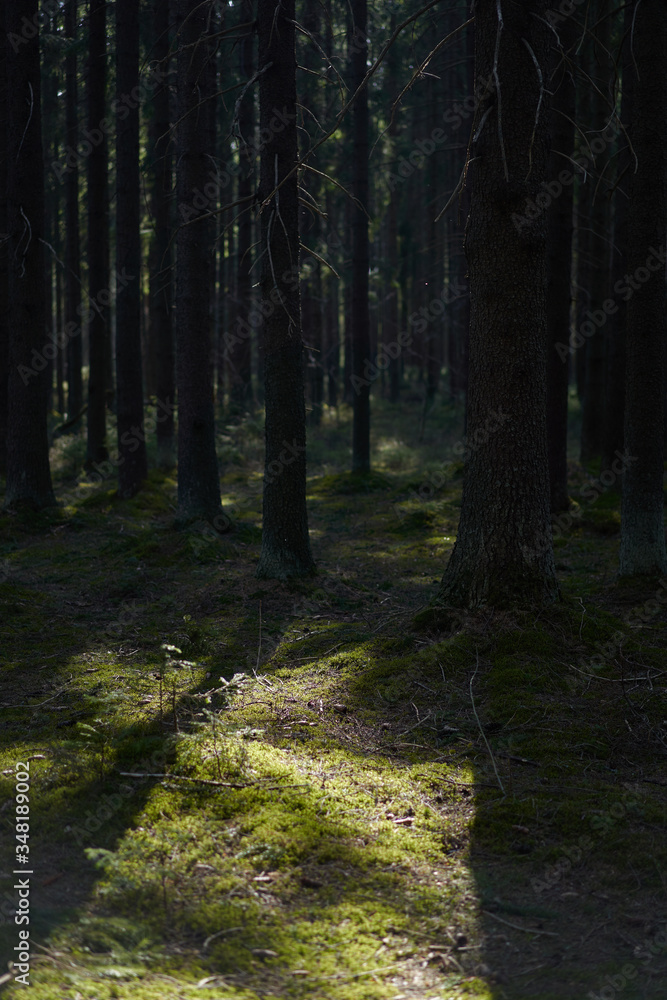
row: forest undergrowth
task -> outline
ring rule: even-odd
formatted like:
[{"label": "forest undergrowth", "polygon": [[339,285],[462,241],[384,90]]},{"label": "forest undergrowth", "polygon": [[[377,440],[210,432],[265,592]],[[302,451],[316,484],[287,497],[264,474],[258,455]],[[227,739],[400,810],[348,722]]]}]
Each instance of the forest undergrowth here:
[{"label": "forest undergrowth", "polygon": [[[152,472],[145,489],[130,502],[117,499],[113,479],[94,484],[77,475],[85,453],[83,437],[60,437],[51,449],[59,509],[0,515],[0,773],[1,787],[0,982],[18,939],[14,911],[14,774],[18,761],[30,764],[31,982],[33,1000],[128,1000],[277,997],[376,1000],[407,998],[615,998],[646,1000],[663,997],[667,968],[665,708],[667,582],[617,584],[620,496],[600,478],[570,462],[572,509],[556,529],[555,550],[562,600],[547,610],[466,613],[442,628],[428,610],[455,538],[461,495],[461,412],[440,402],[425,418],[415,403],[374,408],[373,475],[349,476],[349,412],[328,410],[309,438],[308,510],[318,576],[290,584],[256,580],[261,524],[262,423],[253,416],[225,425],[218,439],[223,498],[236,529],[221,535],[204,523],[176,523],[176,473]],[[5,981],[5,996],[20,997],[23,986]]]}]

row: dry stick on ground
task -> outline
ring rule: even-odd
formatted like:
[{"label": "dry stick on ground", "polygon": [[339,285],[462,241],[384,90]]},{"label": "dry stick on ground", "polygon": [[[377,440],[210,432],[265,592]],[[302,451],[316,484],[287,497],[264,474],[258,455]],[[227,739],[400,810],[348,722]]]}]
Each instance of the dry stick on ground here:
[{"label": "dry stick on ground", "polygon": [[524,932],[538,935],[561,936],[557,933],[539,929],[525,927],[506,920],[487,910],[481,910],[484,914],[501,923],[513,928]]},{"label": "dry stick on ground", "polygon": [[136,778],[156,778],[177,780],[196,783],[200,783],[211,786],[222,787],[226,787],[236,789],[244,789],[254,787],[261,791],[268,790],[279,790],[309,787],[307,784],[301,784],[264,786],[256,782],[244,783],[231,783],[199,778],[192,778],[184,776],[162,773],[147,773],[119,772],[119,776],[126,776]]},{"label": "dry stick on ground", "polygon": [[476,650],[476,667],[470,681],[470,693],[472,708],[482,736],[492,762],[497,780],[504,797],[506,795],[505,790],[500,777],[493,754],[485,734],[475,706],[473,692],[473,682],[479,667],[479,654]]}]

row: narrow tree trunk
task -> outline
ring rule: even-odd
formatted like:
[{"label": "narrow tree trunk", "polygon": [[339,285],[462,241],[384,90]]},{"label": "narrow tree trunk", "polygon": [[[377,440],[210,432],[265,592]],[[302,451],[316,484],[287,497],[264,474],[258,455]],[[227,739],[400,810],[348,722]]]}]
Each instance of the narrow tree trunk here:
[{"label": "narrow tree trunk", "polygon": [[107,343],[110,337],[109,292],[110,281],[109,248],[108,144],[106,131],[99,127],[106,113],[106,0],[91,0],[89,18],[88,113],[88,127],[95,140],[88,159],[88,285],[90,302],[88,331],[89,335],[89,361],[86,468],[90,470],[108,458],[106,434],[106,415]]},{"label": "narrow tree trunk", "polygon": [[552,512],[566,511],[569,506],[567,475],[567,454],[570,321],[572,301],[571,279],[573,222],[573,183],[560,184],[557,177],[564,172],[570,177],[573,151],[576,90],[569,60],[572,47],[577,41],[577,27],[573,18],[568,18],[560,28],[560,43],[553,47],[551,85],[554,94],[551,118],[551,153],[549,163],[549,178],[555,190],[560,192],[553,197],[548,217],[547,366],[547,428]]},{"label": "narrow tree trunk", "polygon": [[638,73],[634,83],[633,124],[633,146],[639,163],[631,181],[631,200],[628,230],[628,273],[640,286],[628,300],[625,445],[631,460],[625,472],[623,488],[620,555],[620,576],[657,575],[667,572],[667,558],[665,542],[663,480],[664,402],[665,385],[664,364],[664,345],[667,332],[664,240],[667,228],[667,8],[661,0],[636,0],[634,7],[633,54]]},{"label": "narrow tree trunk", "polygon": [[133,90],[137,95],[139,80],[139,29],[138,6],[134,0],[116,0],[116,92],[117,96],[116,133],[116,264],[117,271],[116,322],[117,423],[119,458],[119,494],[126,499],[136,494],[147,474],[147,464],[143,412],[142,358],[140,332],[140,265],[139,103],[132,96]]},{"label": "narrow tree trunk", "polygon": [[177,89],[180,100],[177,139],[177,190],[180,223],[177,239],[176,323],[178,414],[178,503],[180,513],[186,517],[201,517],[212,521],[220,512],[220,491],[215,442],[212,373],[210,292],[213,264],[211,220],[204,218],[209,206],[198,210],[196,192],[204,189],[210,167],[209,155],[212,147],[211,118],[206,100],[213,94],[213,60],[207,34],[207,10],[198,0],[178,0],[178,36]]},{"label": "narrow tree trunk", "polygon": [[[72,328],[81,331],[81,291],[79,213],[79,174],[76,157],[66,175],[65,182],[65,325],[73,324]],[[78,0],[67,0],[65,7],[65,34],[69,42],[66,58],[66,145],[75,150],[78,146],[78,97],[76,44]],[[82,332],[70,338],[67,345],[67,376],[68,388],[67,403],[68,423],[80,415],[83,406],[82,359]],[[77,431],[77,422],[70,425],[71,432]]]},{"label": "narrow tree trunk", "polygon": [[47,430],[47,401],[49,362],[54,344],[46,339],[45,325],[43,228],[44,224],[43,156],[42,149],[39,33],[26,39],[23,25],[38,23],[38,0],[15,0],[6,10],[6,35],[1,36],[6,52],[7,82],[7,218],[9,274],[8,291],[9,354],[6,507],[28,504],[38,509],[55,504],[50,475]]},{"label": "narrow tree trunk", "polygon": [[[9,308],[8,287],[8,266],[7,243],[5,239],[0,239],[0,475],[4,476],[6,472],[8,367],[9,334],[8,317]],[[7,80],[4,66],[0,71],[0,233],[6,234],[8,230],[7,211],[7,171],[8,167],[7,156]],[[0,11],[0,44],[4,45],[7,33],[5,28],[6,6],[1,4]]]},{"label": "narrow tree trunk", "polygon": [[473,122],[472,202],[466,237],[471,289],[470,376],[468,411],[468,456],[458,537],[440,587],[439,600],[453,606],[553,601],[558,595],[551,537],[546,429],[546,223],[542,215],[520,225],[528,200],[536,196],[545,177],[548,108],[540,80],[546,78],[550,31],[544,20],[547,0],[526,0],[513,6],[502,4],[504,23],[500,25],[496,0],[478,0],[476,7],[476,77],[480,84],[497,74],[500,89],[482,95]]},{"label": "narrow tree trunk", "polygon": [[[238,234],[237,257],[237,323],[244,332],[237,338],[230,355],[230,405],[233,413],[244,414],[253,404],[252,379],[252,344],[249,319],[252,308],[252,220],[250,200],[254,190],[254,91],[251,87],[240,104],[238,124],[240,134],[239,161],[241,168],[238,183],[238,199],[240,203],[237,226]],[[253,77],[253,61],[254,29],[246,30],[239,47],[241,79],[246,83]],[[252,21],[253,5],[252,0],[244,0],[239,6],[239,17],[242,24]]]},{"label": "narrow tree trunk", "polygon": [[[369,276],[368,201],[368,102],[367,87],[357,97],[353,109],[353,180],[352,191],[357,202],[352,207],[352,299],[351,310],[352,332],[353,415],[352,472],[365,473],[370,472],[370,384],[363,371],[371,359],[369,301]],[[351,0],[355,42],[351,58],[351,85],[353,94],[363,81],[367,70],[368,49],[366,36],[367,28],[367,0]]]},{"label": "narrow tree trunk", "polygon": [[152,54],[157,63],[162,79],[153,92],[153,115],[150,131],[152,170],[152,195],[151,202],[154,230],[151,252],[150,292],[151,298],[151,339],[156,349],[156,390],[157,394],[156,427],[158,462],[159,468],[168,469],[174,466],[174,431],[175,382],[172,319],[173,281],[171,208],[172,188],[172,164],[168,76],[169,68],[169,9],[165,0],[153,0],[153,20],[154,40]]},{"label": "narrow tree trunk", "polygon": [[[270,137],[262,148],[259,202],[261,207],[262,299],[267,314],[264,326],[265,430],[265,461],[262,546],[257,576],[282,579],[312,574],[315,570],[309,543],[306,503],[306,436],[299,284],[299,209],[296,171],[285,180],[297,161],[296,103],[295,0],[284,0],[278,8],[273,0],[258,0],[260,92],[260,126]],[[270,127],[276,108],[282,108],[288,124],[281,131]],[[272,193],[280,183],[280,192]]]}]

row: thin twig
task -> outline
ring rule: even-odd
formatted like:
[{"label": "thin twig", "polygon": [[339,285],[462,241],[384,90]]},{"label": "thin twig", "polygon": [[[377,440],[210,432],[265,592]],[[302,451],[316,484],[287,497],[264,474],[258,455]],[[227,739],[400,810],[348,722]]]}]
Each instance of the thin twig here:
[{"label": "thin twig", "polygon": [[528,933],[559,937],[558,933],[539,929],[527,928],[506,920],[487,910],[481,910],[484,914],[501,923],[518,930]]},{"label": "thin twig", "polygon": [[476,667],[470,681],[470,694],[473,711],[482,736],[491,759],[497,780],[503,795],[506,795],[495,761],[493,754],[483,729],[475,706],[473,692],[473,682],[479,667],[479,655],[476,651]]}]

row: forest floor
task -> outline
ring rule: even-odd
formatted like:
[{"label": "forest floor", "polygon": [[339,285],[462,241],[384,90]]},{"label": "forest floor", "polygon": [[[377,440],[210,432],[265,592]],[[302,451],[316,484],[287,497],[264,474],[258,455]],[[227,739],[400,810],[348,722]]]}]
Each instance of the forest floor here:
[{"label": "forest floor", "polygon": [[[45,513],[0,515],[0,853],[0,982],[18,942],[14,814],[15,772],[29,763],[31,996],[35,1000],[253,1000],[264,997],[371,1000],[538,997],[664,1000],[667,975],[667,720],[664,698],[667,657],[666,585],[619,586],[615,580],[620,519],[618,496],[571,462],[571,494],[580,506],[555,541],[562,602],[540,613],[480,613],[463,617],[454,631],[419,630],[414,616],[433,599],[457,530],[462,469],[423,501],[461,434],[461,412],[441,404],[428,417],[422,436],[417,402],[394,412],[379,402],[374,408],[373,475],[363,480],[348,475],[349,413],[326,412],[322,426],[310,433],[308,504],[317,578],[289,586],[255,579],[261,524],[261,422],[250,418],[225,428],[219,442],[225,504],[236,507],[237,530],[217,537],[204,525],[175,523],[175,477],[152,472],[145,490],[130,502],[116,499],[113,480],[95,486],[76,476],[84,453],[81,437],[60,438],[53,447],[54,476],[62,507]],[[5,997],[22,997],[20,984],[4,982]]]}]

